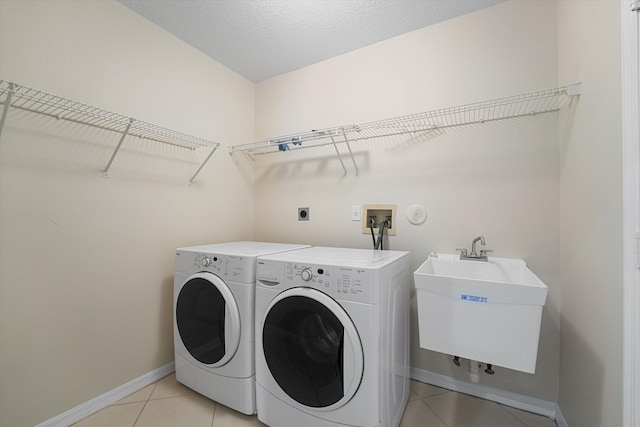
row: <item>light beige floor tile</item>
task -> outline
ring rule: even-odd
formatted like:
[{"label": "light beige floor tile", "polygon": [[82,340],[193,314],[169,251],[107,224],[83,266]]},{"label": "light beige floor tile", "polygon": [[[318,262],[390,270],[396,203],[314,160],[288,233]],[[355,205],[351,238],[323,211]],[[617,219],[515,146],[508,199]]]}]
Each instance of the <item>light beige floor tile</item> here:
[{"label": "light beige floor tile", "polygon": [[[162,427],[266,427],[254,416],[248,416],[216,403],[206,398],[177,382],[174,374],[172,374],[83,420],[73,427],[130,427]],[[548,418],[466,395],[457,393],[415,381],[411,381],[411,396],[399,427],[556,427],[555,422]]]},{"label": "light beige floor tile", "polygon": [[426,397],[449,392],[445,389],[424,383],[413,380],[410,383],[410,389],[411,391],[410,400],[422,399]]},{"label": "light beige floor tile", "polygon": [[513,408],[506,406],[501,406],[506,410],[517,418],[521,421],[528,427],[556,427],[557,425],[554,421],[547,417]]},{"label": "light beige floor tile", "polygon": [[197,395],[182,396],[153,400],[148,401],[134,427],[211,427],[216,404],[212,401],[204,397]]},{"label": "light beige floor tile", "polygon": [[115,403],[115,405],[125,404],[129,403],[138,402],[146,402],[151,395],[156,385],[157,384],[153,383],[134,393],[126,397]]},{"label": "light beige floor tile", "polygon": [[264,427],[265,425],[259,421],[255,415],[251,416],[240,413],[229,408],[223,405],[218,404],[216,406],[213,423],[212,427]]},{"label": "light beige floor tile", "polygon": [[175,373],[172,374],[167,376],[157,382],[156,386],[151,395],[150,399],[155,400],[170,397],[200,395],[177,381],[176,378]]},{"label": "light beige floor tile", "polygon": [[434,412],[439,418],[443,420],[447,427],[525,427],[527,426],[496,403],[462,394],[452,392],[424,398],[424,401]]},{"label": "light beige floor tile", "polygon": [[132,427],[138,417],[144,406],[144,402],[140,402],[136,403],[132,403],[112,406],[107,407],[96,413],[72,425],[75,427],[112,427],[116,426],[121,427]]},{"label": "light beige floor tile", "polygon": [[427,405],[422,400],[408,401],[408,403],[399,427],[447,427]]}]

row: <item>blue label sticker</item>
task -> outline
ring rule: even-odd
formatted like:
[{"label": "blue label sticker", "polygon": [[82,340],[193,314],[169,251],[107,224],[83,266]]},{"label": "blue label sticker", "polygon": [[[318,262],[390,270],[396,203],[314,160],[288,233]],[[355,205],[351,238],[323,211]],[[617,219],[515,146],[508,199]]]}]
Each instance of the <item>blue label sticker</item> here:
[{"label": "blue label sticker", "polygon": [[488,301],[486,297],[476,296],[472,295],[468,295],[462,294],[461,297],[462,300],[466,300],[476,302],[487,303]]}]

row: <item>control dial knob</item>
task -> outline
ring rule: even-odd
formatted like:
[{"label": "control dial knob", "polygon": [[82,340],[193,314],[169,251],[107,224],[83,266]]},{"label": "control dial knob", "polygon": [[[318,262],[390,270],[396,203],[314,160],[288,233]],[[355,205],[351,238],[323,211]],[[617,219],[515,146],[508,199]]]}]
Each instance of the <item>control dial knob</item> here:
[{"label": "control dial knob", "polygon": [[211,265],[211,259],[207,257],[205,257],[201,260],[201,264],[203,267],[207,267]]},{"label": "control dial knob", "polygon": [[301,273],[301,276],[302,280],[306,281],[310,281],[311,280],[313,275],[312,274],[311,270],[308,268],[304,268]]}]

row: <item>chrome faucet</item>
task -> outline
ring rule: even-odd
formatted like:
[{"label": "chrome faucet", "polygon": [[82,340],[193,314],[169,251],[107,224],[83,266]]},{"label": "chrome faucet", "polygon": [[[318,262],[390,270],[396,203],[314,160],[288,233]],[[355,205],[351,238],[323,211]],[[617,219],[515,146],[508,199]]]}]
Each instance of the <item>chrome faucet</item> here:
[{"label": "chrome faucet", "polygon": [[479,240],[480,242],[480,244],[484,246],[485,244],[485,240],[484,236],[479,236],[472,240],[471,254],[470,252],[469,256],[472,257],[476,257],[478,256],[476,250],[476,244]]},{"label": "chrome faucet", "polygon": [[488,252],[492,252],[492,250],[481,249],[479,255],[476,250],[476,245],[479,240],[481,246],[485,246],[485,240],[484,236],[478,236],[472,240],[471,253],[467,254],[467,248],[459,248],[455,250],[460,251],[460,260],[467,260],[488,261],[487,254]]}]

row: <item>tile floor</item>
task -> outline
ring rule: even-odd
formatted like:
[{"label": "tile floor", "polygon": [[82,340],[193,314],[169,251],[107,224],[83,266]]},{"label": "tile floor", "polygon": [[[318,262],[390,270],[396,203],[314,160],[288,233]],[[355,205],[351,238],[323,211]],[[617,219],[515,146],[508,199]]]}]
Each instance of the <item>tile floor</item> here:
[{"label": "tile floor", "polygon": [[[265,427],[255,416],[246,416],[214,402],[194,392],[176,381],[174,373],[116,403],[74,424],[75,427]],[[411,394],[400,427],[556,427],[555,422],[547,418],[455,392],[411,380]]]}]

